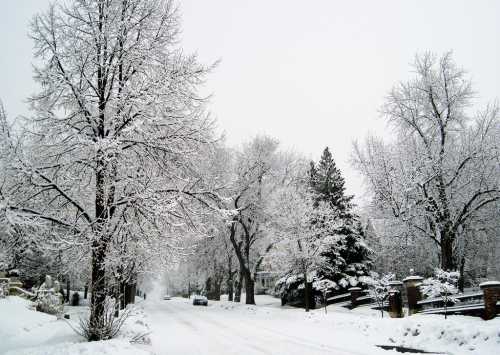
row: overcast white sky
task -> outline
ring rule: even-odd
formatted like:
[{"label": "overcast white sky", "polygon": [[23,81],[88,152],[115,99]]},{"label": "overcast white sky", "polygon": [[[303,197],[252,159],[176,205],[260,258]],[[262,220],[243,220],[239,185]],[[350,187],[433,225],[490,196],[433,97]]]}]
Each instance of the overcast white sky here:
[{"label": "overcast white sky", "polygon": [[[485,102],[500,97],[500,1],[417,0],[357,1],[314,0],[306,1],[284,0],[180,0],[183,17],[183,47],[188,51],[197,51],[202,62],[209,63],[221,58],[221,64],[209,79],[207,87],[214,95],[210,109],[218,120],[220,128],[226,132],[229,144],[235,145],[259,133],[266,133],[279,139],[285,147],[299,151],[317,160],[325,146],[329,146],[346,179],[348,192],[359,194],[363,191],[361,179],[349,165],[353,139],[362,139],[369,132],[386,135],[384,123],[376,113],[386,94],[393,84],[410,76],[410,63],[417,51],[431,50],[439,54],[452,49],[456,62],[470,72],[481,101]],[[31,73],[32,44],[27,35],[29,22],[33,14],[46,8],[49,0],[0,0],[0,96],[10,116],[29,113],[24,99],[35,90]]]}]

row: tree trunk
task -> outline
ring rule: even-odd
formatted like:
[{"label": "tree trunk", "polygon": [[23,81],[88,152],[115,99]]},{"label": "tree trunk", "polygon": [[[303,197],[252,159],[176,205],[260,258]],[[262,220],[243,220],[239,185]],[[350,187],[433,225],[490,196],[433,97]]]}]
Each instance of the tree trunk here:
[{"label": "tree trunk", "polygon": [[96,241],[93,243],[92,256],[91,291],[91,310],[89,323],[90,327],[89,341],[94,341],[101,340],[102,335],[100,327],[101,328],[102,321],[105,315],[106,284],[105,281],[105,266],[106,244],[101,241]]},{"label": "tree trunk", "polygon": [[130,293],[129,304],[135,304],[135,297],[137,292],[136,288],[136,284],[134,281],[134,283],[130,285]]},{"label": "tree trunk", "polygon": [[230,278],[227,279],[227,285],[228,297],[228,301],[233,301],[233,294],[234,290],[233,279],[233,275],[231,275]]},{"label": "tree trunk", "polygon": [[125,305],[124,309],[128,304],[134,304],[135,302],[135,284],[124,283],[124,301]]},{"label": "tree trunk", "polygon": [[309,300],[310,296],[309,295],[309,289],[307,281],[307,274],[308,273],[304,272],[304,292],[305,304],[304,302],[306,312],[309,312],[310,307]]},{"label": "tree trunk", "polygon": [[443,231],[441,242],[441,268],[446,271],[456,271],[457,267],[453,253],[453,236],[447,232]]},{"label": "tree trunk", "polygon": [[464,286],[465,282],[464,278],[465,264],[465,258],[462,258],[461,263],[460,261],[459,276],[458,287],[459,291],[463,293],[464,291]]},{"label": "tree trunk", "polygon": [[228,260],[227,269],[228,271],[227,276],[226,283],[228,295],[228,301],[233,301],[234,283],[234,273],[232,265],[232,256],[228,256],[227,262]]},{"label": "tree trunk", "polygon": [[70,299],[70,283],[69,276],[66,281],[66,302],[69,303]]},{"label": "tree trunk", "polygon": [[245,304],[255,304],[254,287],[254,280],[253,280],[250,272],[245,272],[245,282],[246,300]]},{"label": "tree trunk", "polygon": [[125,284],[123,281],[119,281],[118,283],[119,291],[119,297],[120,309],[122,310],[124,309],[126,305],[125,292]]},{"label": "tree trunk", "polygon": [[243,279],[243,275],[240,271],[238,279],[236,282],[235,292],[234,301],[235,302],[240,302],[241,300],[242,283]]},{"label": "tree trunk", "polygon": [[[89,334],[89,341],[93,341],[102,340],[104,336],[103,322],[105,318],[105,303],[107,292],[106,282],[105,278],[106,274],[105,269],[106,256],[109,239],[106,233],[106,224],[109,218],[112,214],[111,210],[106,207],[106,164],[103,151],[98,150],[95,171],[96,177],[95,208],[95,215],[96,217],[93,230],[95,239],[92,244],[91,275],[91,310],[89,322],[90,329]],[[104,138],[104,111],[103,107],[99,107],[99,137]],[[111,186],[108,192],[108,200],[114,195],[113,186]]]},{"label": "tree trunk", "polygon": [[220,301],[221,295],[221,288],[222,280],[220,279],[215,279],[214,282],[213,295],[213,299],[219,301]]},{"label": "tree trunk", "polygon": [[120,283],[117,283],[114,288],[114,293],[115,305],[114,316],[115,318],[119,317],[120,303]]},{"label": "tree trunk", "polygon": [[212,290],[212,278],[210,277],[208,277],[205,282],[205,295],[209,300],[213,300],[212,295],[213,291]]}]

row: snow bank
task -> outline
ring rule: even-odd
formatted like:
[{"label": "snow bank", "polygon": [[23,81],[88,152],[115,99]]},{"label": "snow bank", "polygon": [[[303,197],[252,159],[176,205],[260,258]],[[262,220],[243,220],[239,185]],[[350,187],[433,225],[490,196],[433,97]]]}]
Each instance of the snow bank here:
[{"label": "snow bank", "polygon": [[0,300],[0,339],[6,339],[15,336],[21,331],[28,332],[32,329],[50,322],[54,322],[58,319],[55,316],[40,312],[34,312],[32,308],[33,303],[22,298],[12,296]]},{"label": "snow bank", "polygon": [[33,303],[16,296],[11,296],[0,300],[0,340],[0,353],[2,354],[8,350],[24,348],[67,341],[75,342],[80,341],[80,337],[76,335],[65,321],[59,320],[54,316],[39,312],[33,311]]},{"label": "snow bank", "polygon": [[441,352],[456,355],[472,354],[491,355],[500,354],[500,318],[488,321],[475,317],[449,315],[446,321],[443,315],[416,315],[399,319],[392,319],[385,313],[384,318],[380,318],[380,312],[374,311],[367,307],[358,308],[352,311],[344,311],[333,308],[331,325],[334,330],[343,331],[350,328],[352,333],[357,333],[379,345],[394,345],[423,350],[430,352]]},{"label": "snow bank", "polygon": [[146,344],[150,342],[148,337],[149,329],[145,321],[145,315],[141,308],[133,309],[130,317],[125,323],[119,335],[118,339],[106,341],[90,343],[75,333],[71,327],[76,327],[80,316],[87,316],[88,307],[65,307],[65,312],[71,316],[70,321],[58,319],[54,316],[35,311],[32,302],[26,300],[16,296],[11,296],[0,300],[0,354],[7,354],[11,355],[18,354],[22,355],[27,354],[34,355],[85,354],[89,355],[98,354],[130,355],[135,354],[141,355],[150,354],[146,349],[141,349],[135,344],[131,344],[130,340],[142,344]]},{"label": "snow bank", "polygon": [[86,343],[66,343],[49,346],[46,346],[9,351],[4,355],[69,355],[67,354],[76,355],[80,354],[91,355],[151,355],[151,353],[131,345],[128,341],[120,340],[108,340],[110,341],[105,341]]},{"label": "snow bank", "polygon": [[450,316],[445,320],[442,315],[423,315],[406,318],[402,320],[401,324],[389,340],[393,343],[404,346],[418,348],[431,351],[446,351],[457,355],[462,354],[500,354],[500,318],[488,321],[485,321],[479,318],[462,316]]}]

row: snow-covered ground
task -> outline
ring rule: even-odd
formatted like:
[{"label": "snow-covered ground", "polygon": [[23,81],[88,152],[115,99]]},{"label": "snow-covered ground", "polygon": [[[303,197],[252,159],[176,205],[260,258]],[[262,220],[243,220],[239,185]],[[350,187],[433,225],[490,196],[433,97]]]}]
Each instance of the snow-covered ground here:
[{"label": "snow-covered ground", "polygon": [[95,355],[99,354],[108,355],[150,355],[150,352],[143,350],[137,345],[131,345],[128,339],[137,334],[147,333],[148,329],[143,320],[144,316],[139,306],[134,314],[127,322],[119,339],[108,341],[88,343],[71,328],[77,327],[79,316],[84,314],[88,311],[87,307],[65,307],[65,313],[70,315],[70,321],[58,319],[54,316],[34,311],[31,302],[16,296],[0,299],[0,355],[61,355],[78,354]]},{"label": "snow-covered ground", "polygon": [[375,345],[397,345],[435,352],[442,352],[455,355],[464,354],[500,354],[500,318],[486,322],[478,318],[458,316],[451,316],[445,321],[443,316],[414,316],[402,319],[380,318],[380,313],[364,307],[352,311],[339,307],[328,307],[328,314],[322,308],[306,313],[301,309],[280,307],[280,300],[267,296],[257,296],[257,306],[250,306],[223,301],[219,302],[209,302],[209,307],[193,307],[188,300],[175,298],[169,301],[150,302],[145,307],[151,327],[154,331],[151,336],[153,349],[158,355],[167,354],[357,354],[389,354],[398,352],[379,349]]},{"label": "snow-covered ground", "polygon": [[[173,355],[188,354],[308,354],[361,355],[396,354],[395,350],[385,351],[375,345],[398,345],[430,351],[456,355],[467,354],[492,355],[500,354],[500,318],[486,322],[478,318],[458,316],[451,316],[446,320],[440,315],[413,316],[402,319],[380,318],[380,314],[365,307],[350,311],[344,308],[329,306],[327,315],[322,308],[306,313],[301,309],[281,307],[279,300],[268,296],[257,296],[257,306],[250,306],[224,301],[217,302],[209,301],[209,307],[193,306],[189,299],[175,298],[166,301],[154,296],[136,306],[136,314],[127,324],[119,339],[105,342],[85,343],[69,326],[64,320],[30,310],[28,302],[17,297],[0,300],[0,354],[49,355],[74,354],[139,354]],[[133,334],[149,332],[150,344],[130,344],[129,340]],[[67,309],[74,323],[78,313],[85,312],[83,307]]]}]

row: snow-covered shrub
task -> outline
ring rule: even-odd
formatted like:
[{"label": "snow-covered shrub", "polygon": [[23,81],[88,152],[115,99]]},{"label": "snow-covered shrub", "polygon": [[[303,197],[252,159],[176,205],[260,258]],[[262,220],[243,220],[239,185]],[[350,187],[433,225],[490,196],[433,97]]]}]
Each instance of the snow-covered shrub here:
[{"label": "snow-covered shrub", "polygon": [[[92,323],[89,318],[80,318],[78,328],[73,330],[91,342],[95,337],[98,333],[98,339],[103,340],[111,339],[116,337],[124,323],[130,315],[130,308],[125,309],[119,313],[118,317],[115,317],[115,299],[107,297],[104,303],[104,309],[103,316],[96,322]],[[95,305],[91,306],[95,308]]]},{"label": "snow-covered shrub", "polygon": [[36,304],[36,310],[45,313],[55,315],[59,317],[63,314],[64,308],[62,297],[60,294],[55,292],[51,289],[47,290],[41,290],[37,293]]},{"label": "snow-covered shrub", "polygon": [[383,314],[384,304],[388,297],[388,292],[390,288],[389,282],[395,279],[395,275],[392,273],[390,273],[380,276],[376,273],[372,273],[372,277],[365,279],[369,286],[369,293],[371,297],[377,304],[380,309],[382,318],[383,318]]},{"label": "snow-covered shrub", "polygon": [[58,292],[59,290],[58,282],[54,283],[50,275],[46,275],[45,281],[36,292],[36,310],[45,313],[55,315],[61,318],[64,308],[62,295]]},{"label": "snow-covered shrub", "polygon": [[445,271],[437,268],[433,277],[425,279],[420,287],[421,291],[426,297],[433,298],[441,298],[444,304],[445,312],[445,320],[447,316],[447,308],[448,304],[454,304],[459,301],[452,295],[458,294],[458,290],[457,286],[459,278],[459,272],[455,271]]}]

